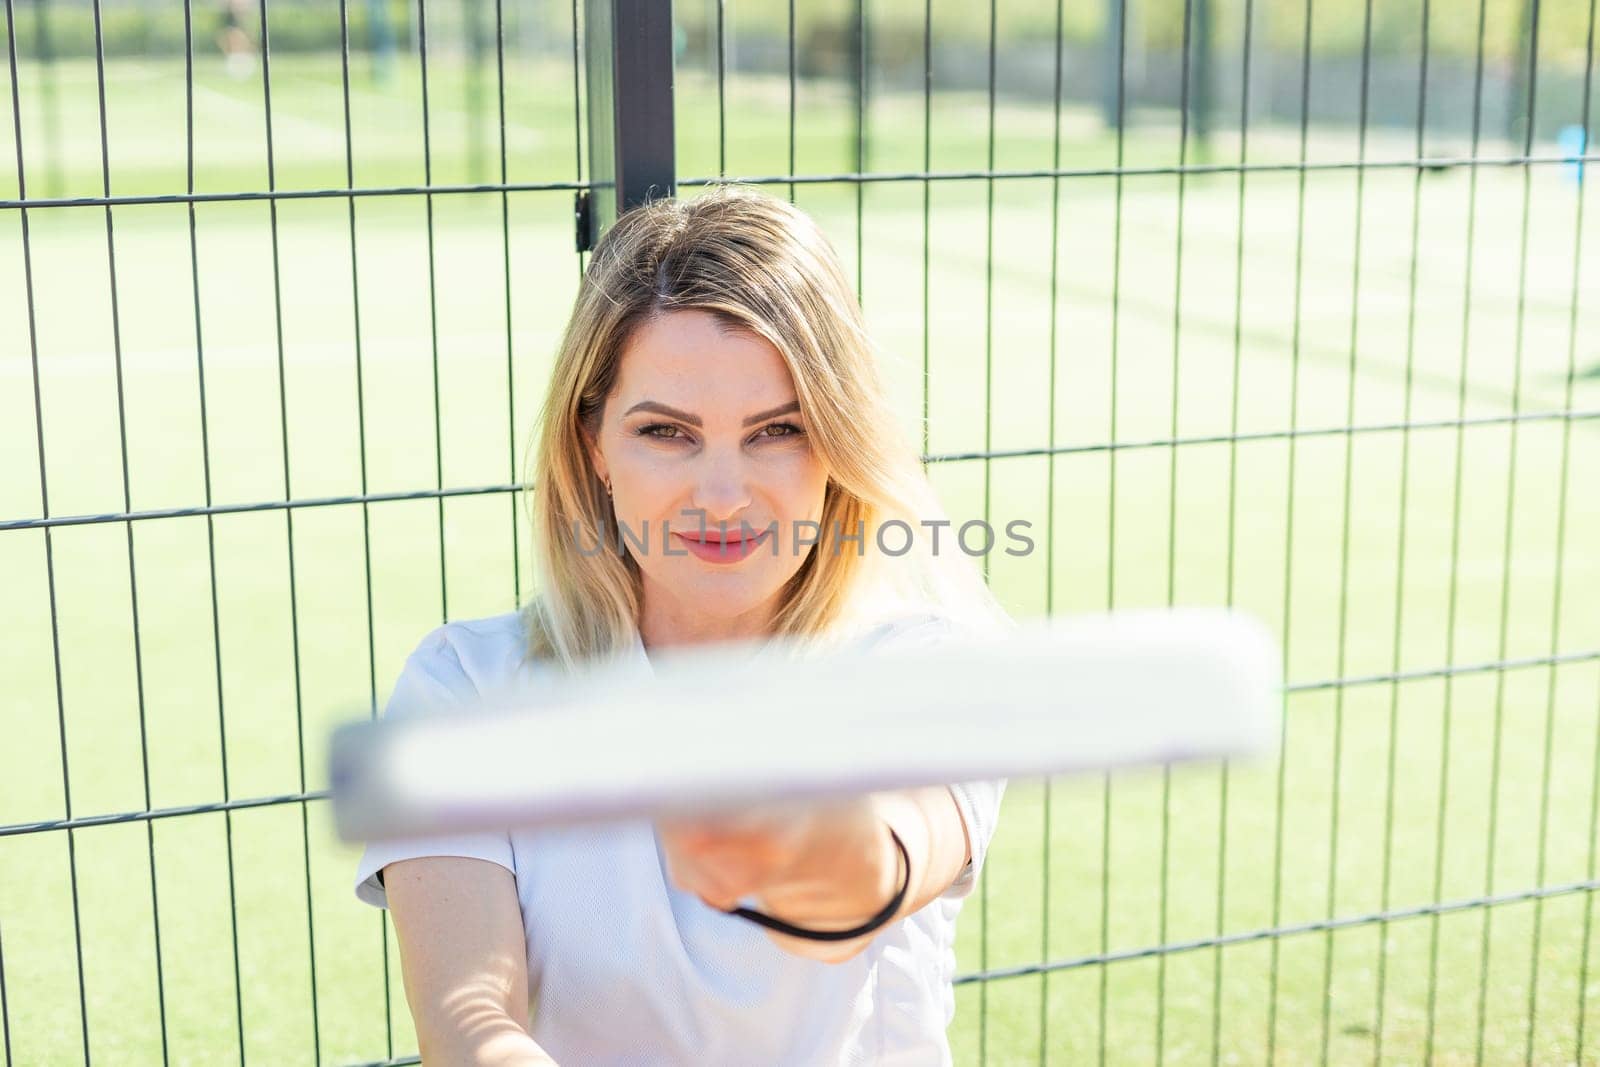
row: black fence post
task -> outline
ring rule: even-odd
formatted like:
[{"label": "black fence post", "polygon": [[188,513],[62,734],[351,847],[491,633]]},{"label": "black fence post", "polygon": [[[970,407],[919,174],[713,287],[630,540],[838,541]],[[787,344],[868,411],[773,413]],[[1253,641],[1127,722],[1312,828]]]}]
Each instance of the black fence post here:
[{"label": "black fence post", "polygon": [[591,249],[618,214],[647,201],[675,195],[672,14],[670,0],[585,0],[585,45],[589,140],[590,188],[578,196],[578,245],[581,251]]}]

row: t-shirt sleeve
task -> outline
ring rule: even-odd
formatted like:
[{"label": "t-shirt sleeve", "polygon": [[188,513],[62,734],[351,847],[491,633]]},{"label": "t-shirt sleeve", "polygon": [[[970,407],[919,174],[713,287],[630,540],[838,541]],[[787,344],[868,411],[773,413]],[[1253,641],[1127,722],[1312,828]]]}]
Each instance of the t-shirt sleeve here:
[{"label": "t-shirt sleeve", "polygon": [[953,784],[949,786],[966,829],[971,847],[971,860],[941,895],[944,899],[962,899],[973,892],[995,829],[1006,782],[1001,779]]},{"label": "t-shirt sleeve", "polygon": [[[445,626],[427,636],[406,661],[384,712],[385,718],[439,712],[475,701],[479,694],[463,668],[458,654],[450,640]],[[386,865],[400,860],[429,856],[449,856],[482,859],[514,871],[513,853],[508,833],[502,832],[452,834],[371,842],[366,846],[356,867],[355,892],[360,901],[379,907],[388,907],[381,871]]]},{"label": "t-shirt sleeve", "polygon": [[[998,779],[949,784],[950,789],[970,842],[971,860],[941,895],[942,899],[961,900],[974,891],[991,840],[995,831],[1006,781]],[[947,641],[962,640],[963,627],[943,615],[930,614],[925,616],[912,616],[883,625],[869,634],[868,645],[874,648],[905,648],[924,647]],[[974,714],[981,714],[981,709],[974,709]]]}]

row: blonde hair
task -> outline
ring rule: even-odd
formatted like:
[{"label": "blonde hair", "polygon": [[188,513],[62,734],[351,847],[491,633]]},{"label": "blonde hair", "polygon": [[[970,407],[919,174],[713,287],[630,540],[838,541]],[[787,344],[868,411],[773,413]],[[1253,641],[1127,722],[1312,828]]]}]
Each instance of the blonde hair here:
[{"label": "blonde hair", "polygon": [[[698,309],[771,342],[788,365],[813,448],[829,473],[821,519],[822,537],[783,590],[772,634],[822,642],[897,612],[925,610],[981,625],[1005,619],[969,557],[927,550],[918,523],[945,517],[935,493],[886,396],[860,308],[835,253],[812,219],[785,201],[735,185],[723,185],[692,200],[660,200],[628,212],[609,230],[591,257],[556,358],[531,465],[534,559],[541,592],[524,610],[530,655],[571,667],[620,655],[634,644],[641,609],[638,563],[603,533],[610,528],[610,499],[585,446],[585,427],[593,432],[632,332],[652,317],[675,310]],[[918,533],[905,555],[885,555],[876,545],[879,526],[897,518]],[[841,548],[832,536],[865,528],[861,543]],[[579,551],[579,535],[586,544],[605,544],[604,551]]]}]

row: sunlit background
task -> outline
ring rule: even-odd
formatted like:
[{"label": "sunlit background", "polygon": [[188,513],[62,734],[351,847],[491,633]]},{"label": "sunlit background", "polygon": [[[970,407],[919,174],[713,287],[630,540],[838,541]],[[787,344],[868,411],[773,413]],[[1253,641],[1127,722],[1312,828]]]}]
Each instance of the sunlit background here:
[{"label": "sunlit background", "polygon": [[[753,178],[817,216],[856,280],[903,418],[954,516],[1033,522],[1037,552],[987,558],[988,578],[1017,615],[1231,602],[1264,618],[1284,644],[1289,685],[1281,760],[1011,785],[982,886],[962,914],[954,1046],[957,1063],[1593,1062],[1600,1015],[1600,936],[1592,922],[1600,787],[1600,254],[1580,163],[1591,118],[1593,4],[1572,0],[994,0],[679,1],[675,12],[677,169],[685,196],[719,176]],[[380,710],[405,655],[439,621],[507,612],[534,592],[520,471],[551,360],[580,276],[573,201],[588,179],[581,12],[573,2],[155,3],[4,0],[8,89],[0,138],[0,1010],[6,1064],[416,1062],[392,932],[352,894],[355,853],[332,836],[322,760],[332,724]]]}]

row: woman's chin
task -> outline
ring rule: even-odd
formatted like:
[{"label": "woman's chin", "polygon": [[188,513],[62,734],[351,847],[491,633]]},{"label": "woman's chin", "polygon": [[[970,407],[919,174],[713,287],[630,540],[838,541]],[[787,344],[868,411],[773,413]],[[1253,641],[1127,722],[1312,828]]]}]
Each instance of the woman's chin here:
[{"label": "woman's chin", "polygon": [[734,620],[772,604],[779,595],[784,584],[784,577],[766,573],[750,573],[745,566],[731,567],[717,565],[697,564],[704,573],[693,574],[687,581],[662,583],[676,601],[702,618]]}]

